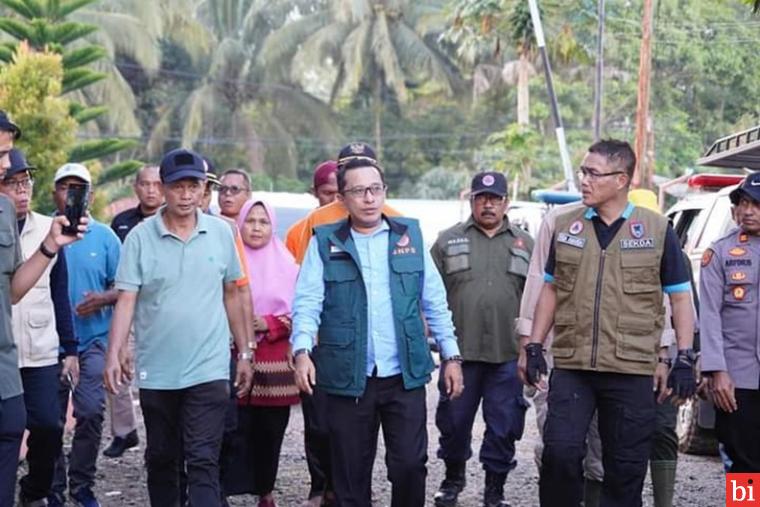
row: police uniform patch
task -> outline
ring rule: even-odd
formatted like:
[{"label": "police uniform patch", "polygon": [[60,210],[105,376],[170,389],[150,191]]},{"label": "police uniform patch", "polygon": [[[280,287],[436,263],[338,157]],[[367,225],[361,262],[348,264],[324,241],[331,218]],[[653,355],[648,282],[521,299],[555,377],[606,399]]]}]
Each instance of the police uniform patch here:
[{"label": "police uniform patch", "polygon": [[583,231],[584,227],[584,225],[582,221],[578,220],[574,222],[570,226],[569,230],[570,234],[574,235],[578,235],[579,234]]},{"label": "police uniform patch", "polygon": [[631,235],[636,239],[640,239],[644,236],[645,232],[645,228],[643,223],[638,221],[632,221],[629,225]]},{"label": "police uniform patch", "polygon": [[736,271],[731,274],[730,277],[732,281],[741,281],[745,280],[747,276],[745,272],[740,271]]},{"label": "police uniform patch", "polygon": [[729,255],[737,257],[742,256],[746,254],[746,250],[743,248],[739,247],[735,247],[730,250],[729,251]]},{"label": "police uniform patch", "polygon": [[734,299],[739,301],[744,300],[744,299],[746,295],[746,291],[744,287],[738,286],[733,289],[732,294],[734,298]]},{"label": "police uniform patch", "polygon": [[514,242],[513,246],[516,248],[524,249],[525,247],[524,240],[521,238],[517,238]]},{"label": "police uniform patch", "polygon": [[709,265],[714,255],[714,251],[713,250],[708,248],[704,252],[701,259],[701,267],[705,267]]},{"label": "police uniform patch", "polygon": [[739,241],[742,243],[746,243],[749,241],[749,237],[748,234],[744,233],[741,233],[739,237]]},{"label": "police uniform patch", "polygon": [[482,184],[487,187],[494,185],[495,181],[494,175],[488,174],[482,178]]}]

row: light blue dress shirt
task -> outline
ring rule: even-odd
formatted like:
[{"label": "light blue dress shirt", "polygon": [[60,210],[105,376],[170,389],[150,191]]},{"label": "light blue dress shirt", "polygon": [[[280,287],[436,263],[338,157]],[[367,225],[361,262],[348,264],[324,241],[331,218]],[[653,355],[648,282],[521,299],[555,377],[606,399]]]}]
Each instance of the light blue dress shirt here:
[{"label": "light blue dress shirt", "polygon": [[[388,256],[389,224],[384,220],[380,227],[371,233],[362,234],[352,229],[351,233],[361,261],[361,270],[367,296],[368,327],[367,374],[369,377],[376,367],[379,378],[401,374],[390,289],[390,269]],[[317,240],[313,237],[310,242],[297,280],[293,310],[293,331],[291,335],[293,350],[305,349],[311,350],[318,331],[324,296],[323,262],[319,254]],[[423,314],[431,334],[438,344],[444,359],[459,354],[450,310],[448,309],[444,285],[428,251],[424,249],[424,278],[421,302]]]}]

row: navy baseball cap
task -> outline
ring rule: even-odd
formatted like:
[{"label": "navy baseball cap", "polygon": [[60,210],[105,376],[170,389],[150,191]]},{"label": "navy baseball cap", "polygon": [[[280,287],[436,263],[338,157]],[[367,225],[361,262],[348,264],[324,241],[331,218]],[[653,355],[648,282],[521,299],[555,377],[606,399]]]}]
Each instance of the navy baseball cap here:
[{"label": "navy baseball cap", "polygon": [[489,171],[476,174],[472,179],[470,196],[475,196],[481,194],[487,193],[503,197],[507,196],[507,181],[505,176],[498,172]]},{"label": "navy baseball cap", "polygon": [[739,187],[733,190],[729,195],[732,204],[737,205],[742,196],[746,196],[752,200],[760,203],[760,171],[748,175]]},{"label": "navy baseball cap", "polygon": [[160,178],[163,183],[171,183],[182,179],[191,178],[207,181],[208,166],[207,162],[198,154],[190,150],[180,148],[170,151],[164,155],[159,167]]},{"label": "navy baseball cap", "polygon": [[22,172],[34,170],[36,168],[28,164],[22,151],[15,148],[10,150],[8,154],[10,162],[10,166],[6,170],[4,178],[8,178]]},{"label": "navy baseball cap", "polygon": [[21,138],[21,131],[19,127],[14,123],[10,119],[6,112],[0,109],[0,131],[6,131],[13,132],[15,141]]},{"label": "navy baseball cap", "polygon": [[340,150],[337,159],[337,164],[338,168],[343,168],[347,169],[365,166],[371,166],[381,170],[383,169],[378,162],[374,150],[368,144],[361,142],[355,142],[347,145]]}]

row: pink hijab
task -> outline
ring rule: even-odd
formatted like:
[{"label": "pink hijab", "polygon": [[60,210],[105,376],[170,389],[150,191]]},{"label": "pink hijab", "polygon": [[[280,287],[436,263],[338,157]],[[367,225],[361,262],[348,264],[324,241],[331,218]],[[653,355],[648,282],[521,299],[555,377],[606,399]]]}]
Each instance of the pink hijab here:
[{"label": "pink hijab", "polygon": [[244,248],[250,276],[250,288],[253,301],[255,315],[290,315],[296,280],[299,268],[294,259],[283,243],[276,235],[276,217],[272,208],[269,204],[260,200],[248,200],[243,205],[237,220],[237,225],[242,234],[243,225],[254,205],[261,204],[269,217],[272,227],[272,235],[270,241],[263,247],[254,249],[244,243]]}]

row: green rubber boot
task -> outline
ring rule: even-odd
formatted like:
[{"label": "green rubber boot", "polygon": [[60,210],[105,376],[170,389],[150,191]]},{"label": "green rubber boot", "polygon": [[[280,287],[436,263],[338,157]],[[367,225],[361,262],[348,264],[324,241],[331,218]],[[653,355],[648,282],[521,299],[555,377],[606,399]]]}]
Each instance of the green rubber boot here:
[{"label": "green rubber boot", "polygon": [[602,488],[602,482],[586,478],[584,482],[584,501],[583,503],[584,507],[599,507]]},{"label": "green rubber boot", "polygon": [[673,503],[674,489],[676,477],[676,461],[651,461],[650,467],[653,489],[654,507],[672,507]]}]

